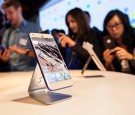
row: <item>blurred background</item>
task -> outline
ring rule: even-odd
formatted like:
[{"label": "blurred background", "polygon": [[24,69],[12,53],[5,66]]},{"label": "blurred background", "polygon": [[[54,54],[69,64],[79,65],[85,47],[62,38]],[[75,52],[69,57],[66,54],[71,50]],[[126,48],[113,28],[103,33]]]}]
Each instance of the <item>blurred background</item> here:
[{"label": "blurred background", "polygon": [[[41,27],[43,31],[47,30],[47,29],[51,30],[55,28],[60,29],[64,29],[67,34],[67,28],[65,24],[65,16],[67,12],[71,9],[75,7],[77,7],[81,8],[81,9],[89,12],[91,16],[91,27],[95,26],[101,30],[102,30],[102,27],[104,18],[109,11],[113,9],[118,9],[125,13],[129,16],[132,27],[135,27],[135,12],[134,8],[135,0],[130,0],[130,2],[126,0],[20,0],[21,3],[23,7],[23,13],[24,17],[30,21],[35,22]],[[0,0],[0,5],[2,4],[4,0]]]}]

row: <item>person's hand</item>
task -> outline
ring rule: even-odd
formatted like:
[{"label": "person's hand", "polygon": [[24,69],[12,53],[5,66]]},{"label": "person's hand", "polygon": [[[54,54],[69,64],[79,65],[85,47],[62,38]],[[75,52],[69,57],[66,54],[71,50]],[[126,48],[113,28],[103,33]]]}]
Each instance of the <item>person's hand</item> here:
[{"label": "person's hand", "polygon": [[115,53],[116,51],[116,55],[119,60],[124,60],[122,59],[128,60],[132,60],[133,56],[133,55],[128,52],[123,48],[119,47],[117,47],[113,49],[114,51]]},{"label": "person's hand", "polygon": [[7,62],[9,59],[10,55],[10,51],[7,49],[6,48],[2,54],[2,50],[0,50],[0,60],[4,61],[2,62]]},{"label": "person's hand", "polygon": [[66,47],[66,43],[69,47],[71,47],[75,46],[76,42],[69,37],[62,33],[59,33],[60,37],[59,39],[62,47]]},{"label": "person's hand", "polygon": [[25,54],[26,54],[27,50],[25,49],[23,49],[15,45],[10,47],[9,48],[10,52],[15,52],[22,55]]},{"label": "person's hand", "polygon": [[111,53],[115,53],[113,52],[115,51],[111,50],[108,49],[103,52],[103,57],[105,61],[106,65],[106,66],[110,66],[111,65],[113,60],[115,57],[116,56]]}]

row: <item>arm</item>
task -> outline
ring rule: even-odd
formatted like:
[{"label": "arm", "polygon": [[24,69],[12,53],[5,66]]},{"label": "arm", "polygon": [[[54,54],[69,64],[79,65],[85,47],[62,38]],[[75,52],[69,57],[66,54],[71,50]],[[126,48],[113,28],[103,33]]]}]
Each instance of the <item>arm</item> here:
[{"label": "arm", "polygon": [[113,59],[114,61],[115,55],[112,55],[112,51],[108,49],[103,52],[103,57],[105,61],[105,66],[107,70],[110,70],[115,71],[115,69],[112,63]]},{"label": "arm", "polygon": [[10,51],[8,49],[4,49],[6,50],[2,53],[1,49],[0,52],[0,60],[2,60],[4,62],[8,62],[10,55]]},{"label": "arm", "polygon": [[15,45],[10,47],[9,48],[10,52],[15,52],[22,55],[26,55],[31,57],[35,57],[34,51],[29,49],[24,49],[19,47]]},{"label": "arm", "polygon": [[62,36],[58,39],[60,39],[62,47],[66,47],[66,45],[67,45],[72,48],[73,51],[82,59],[84,60],[82,61],[86,60],[85,61],[88,59],[89,55],[87,51],[78,43],[77,43],[69,37],[64,34],[59,34]]},{"label": "arm", "polygon": [[87,58],[88,60],[89,54],[81,45],[76,43],[74,47],[72,47],[72,50],[85,62],[86,62]]}]

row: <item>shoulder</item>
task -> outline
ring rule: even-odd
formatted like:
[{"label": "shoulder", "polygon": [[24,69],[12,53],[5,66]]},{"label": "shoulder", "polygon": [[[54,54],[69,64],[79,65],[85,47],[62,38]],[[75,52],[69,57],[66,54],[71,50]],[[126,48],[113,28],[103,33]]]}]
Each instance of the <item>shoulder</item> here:
[{"label": "shoulder", "polygon": [[103,36],[103,32],[96,27],[92,27],[94,28],[91,28],[91,31],[94,39],[96,39],[96,38],[101,40]]},{"label": "shoulder", "polygon": [[95,26],[92,28],[93,32],[96,32],[94,33],[98,34],[102,35],[104,33],[96,27]]},{"label": "shoulder", "polygon": [[29,26],[35,26],[36,28],[36,24],[32,22],[26,21],[26,25]]},{"label": "shoulder", "polygon": [[36,23],[31,22],[27,21],[26,22],[26,26],[29,27],[33,28],[37,28],[37,27]]},{"label": "shoulder", "polygon": [[[37,25],[36,24],[25,20],[24,26],[23,26],[22,30],[22,31],[31,32],[38,32],[39,30]],[[23,30],[24,29],[25,27],[25,30]]]}]

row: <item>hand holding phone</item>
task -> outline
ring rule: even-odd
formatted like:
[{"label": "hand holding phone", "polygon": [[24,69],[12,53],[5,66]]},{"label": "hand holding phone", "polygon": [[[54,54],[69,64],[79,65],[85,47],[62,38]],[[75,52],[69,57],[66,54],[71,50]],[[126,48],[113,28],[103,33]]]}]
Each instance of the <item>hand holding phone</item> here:
[{"label": "hand holding phone", "polygon": [[9,59],[10,55],[10,51],[7,49],[3,49],[5,50],[0,50],[0,60],[4,61],[2,62],[7,62]]}]

